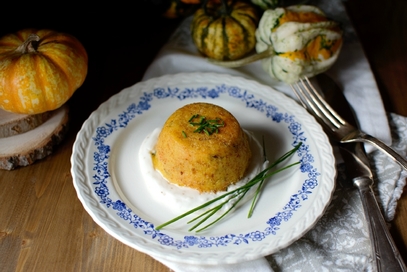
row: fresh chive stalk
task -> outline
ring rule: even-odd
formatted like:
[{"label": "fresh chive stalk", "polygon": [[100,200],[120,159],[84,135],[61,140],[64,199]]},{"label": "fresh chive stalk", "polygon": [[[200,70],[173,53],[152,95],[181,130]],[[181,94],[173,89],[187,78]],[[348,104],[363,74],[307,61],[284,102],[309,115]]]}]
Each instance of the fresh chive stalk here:
[{"label": "fresh chive stalk", "polygon": [[[256,204],[260,194],[262,186],[263,186],[264,180],[264,179],[260,181],[254,197],[253,198],[250,209],[249,208],[248,217],[249,219],[252,215],[254,210],[255,204]],[[264,135],[262,137],[263,155],[264,159],[264,163],[268,160],[267,157],[265,146]]]},{"label": "fresh chive stalk", "polygon": [[[276,170],[269,171],[295,153],[300,147],[303,144],[300,142],[291,150],[286,153],[266,168],[245,184],[233,190],[213,199],[182,214],[156,227],[157,231],[187,216],[207,207],[216,202],[223,200],[221,203],[204,212],[187,222],[188,224],[196,221],[202,219],[189,229],[190,232],[196,229],[204,223],[230,201],[236,197],[236,200],[229,209],[228,209],[220,216],[213,221],[196,231],[197,232],[203,231],[216,223],[226,216],[243,198],[246,194],[254,185],[258,184],[258,185],[249,210],[248,217],[249,219],[252,215],[256,204],[261,192],[261,188],[262,188],[266,179],[282,171],[299,164],[301,162],[296,162]],[[264,138],[263,140],[263,149],[264,147]],[[264,160],[267,160],[266,155]]]}]

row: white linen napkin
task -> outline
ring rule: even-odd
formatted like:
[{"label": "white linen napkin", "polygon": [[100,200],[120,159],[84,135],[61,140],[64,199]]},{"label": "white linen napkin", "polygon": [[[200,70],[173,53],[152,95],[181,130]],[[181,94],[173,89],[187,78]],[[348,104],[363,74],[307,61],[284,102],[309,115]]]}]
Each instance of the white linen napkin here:
[{"label": "white linen napkin", "polygon": [[[203,266],[172,262],[152,256],[176,272],[195,271],[225,272],[230,271],[321,271],[341,270],[348,271],[373,271],[372,259],[369,235],[358,193],[346,181],[346,174],[343,165],[338,165],[338,185],[335,191],[332,202],[324,215],[308,233],[290,246],[264,258],[242,263],[212,266],[208,265]],[[366,132],[377,137],[389,145],[392,141],[393,131],[393,147],[403,155],[407,153],[407,119],[394,114],[387,115],[384,109],[383,104],[372,73],[361,46],[350,24],[340,0],[331,1],[327,0],[320,0],[316,5],[320,7],[333,19],[342,22],[345,30],[345,41],[342,51],[338,60],[328,73],[332,77],[342,86],[344,92],[354,109],[362,129]],[[250,64],[241,68],[231,69],[216,66],[208,62],[199,54],[190,37],[189,25],[192,18],[187,18],[175,32],[145,73],[143,80],[167,74],[173,74],[181,72],[212,72],[234,75],[258,81],[290,96],[294,97],[290,87],[283,83],[274,81],[262,70],[260,62]],[[396,206],[405,184],[406,173],[401,171],[400,167],[381,153],[368,146],[373,170],[376,174],[376,187],[378,199],[383,209],[385,217],[389,220],[393,219]],[[388,119],[393,128],[390,130]]]}]

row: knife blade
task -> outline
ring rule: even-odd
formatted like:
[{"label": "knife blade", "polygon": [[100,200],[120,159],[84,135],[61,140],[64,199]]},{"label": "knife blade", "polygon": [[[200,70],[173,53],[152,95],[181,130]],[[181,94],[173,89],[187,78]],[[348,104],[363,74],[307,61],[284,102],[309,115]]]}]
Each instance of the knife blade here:
[{"label": "knife blade", "polygon": [[[339,144],[341,154],[344,161],[348,178],[352,180],[353,185],[358,189],[362,202],[371,240],[373,257],[378,271],[407,271],[406,267],[388,229],[375,197],[372,187],[373,183],[373,175],[370,167],[368,158],[365,152],[363,143],[356,143]],[[341,89],[330,77],[324,74],[316,75],[317,82],[326,100],[335,111],[343,118],[354,126],[358,127],[358,123],[356,119],[353,111]]]}]

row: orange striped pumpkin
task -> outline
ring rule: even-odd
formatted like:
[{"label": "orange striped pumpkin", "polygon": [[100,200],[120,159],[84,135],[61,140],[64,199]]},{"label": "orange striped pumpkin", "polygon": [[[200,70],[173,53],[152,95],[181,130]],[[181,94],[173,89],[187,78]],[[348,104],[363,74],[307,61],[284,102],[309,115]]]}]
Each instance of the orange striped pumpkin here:
[{"label": "orange striped pumpkin", "polygon": [[50,30],[41,30],[25,29],[13,34],[6,35],[0,39],[0,108],[13,113],[35,114],[53,110],[58,108],[66,102],[83,83],[87,74],[88,66],[88,58],[86,50],[80,42],[74,37],[70,35]]}]

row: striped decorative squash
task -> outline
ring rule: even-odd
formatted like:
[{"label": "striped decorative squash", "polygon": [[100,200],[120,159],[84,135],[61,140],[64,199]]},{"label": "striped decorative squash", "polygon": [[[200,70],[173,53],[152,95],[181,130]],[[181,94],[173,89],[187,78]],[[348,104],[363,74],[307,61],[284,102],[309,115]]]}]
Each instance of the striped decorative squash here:
[{"label": "striped decorative squash", "polygon": [[272,77],[290,84],[306,76],[311,77],[327,70],[334,64],[340,52],[342,45],[342,31],[337,22],[330,20],[321,9],[315,6],[307,5],[296,5],[283,8],[270,9],[264,12],[256,32],[257,41],[255,50],[259,53],[269,51],[271,47],[275,54],[262,60],[263,69]]},{"label": "striped decorative squash", "polygon": [[240,1],[228,1],[224,0],[219,4],[209,2],[195,12],[191,27],[191,32],[192,38],[198,50],[204,55],[210,58],[218,60],[233,60],[241,58],[254,49],[256,42],[255,33],[259,19],[255,7],[249,3]]},{"label": "striped decorative squash", "polygon": [[0,108],[13,113],[32,114],[37,114],[56,109],[63,105],[83,83],[86,77],[88,68],[88,56],[82,44],[74,37],[70,35],[46,29],[41,30],[25,29],[12,34],[8,34],[0,39]]}]

